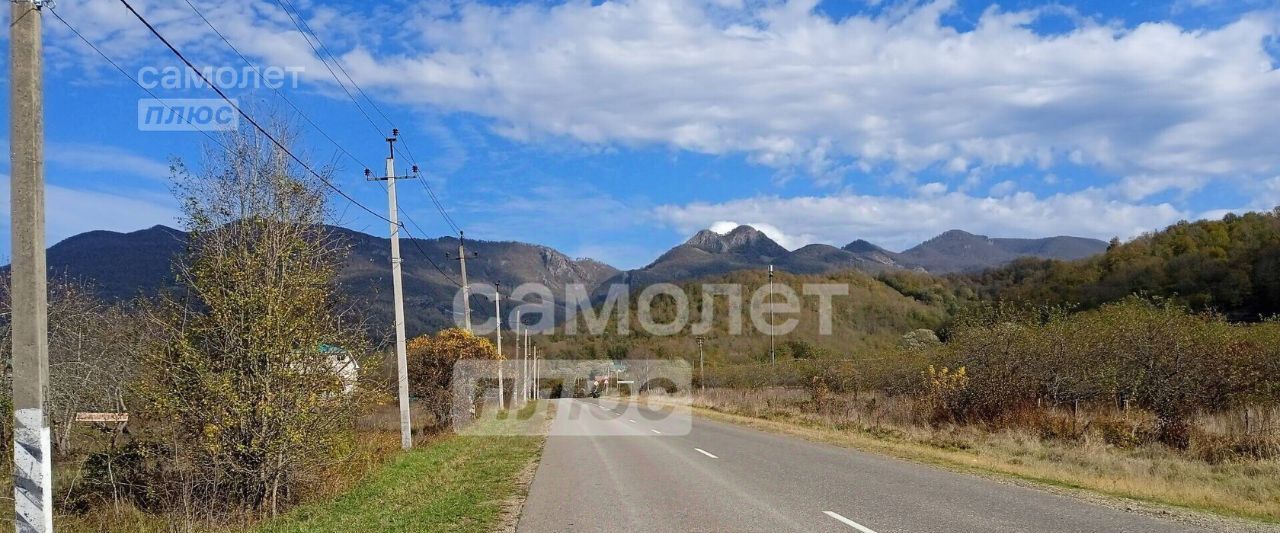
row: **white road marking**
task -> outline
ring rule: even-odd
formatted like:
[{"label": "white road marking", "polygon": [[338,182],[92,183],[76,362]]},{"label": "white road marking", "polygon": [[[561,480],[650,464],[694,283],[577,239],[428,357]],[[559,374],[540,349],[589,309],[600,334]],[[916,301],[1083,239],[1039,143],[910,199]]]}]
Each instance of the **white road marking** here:
[{"label": "white road marking", "polygon": [[655,429],[651,429],[652,432],[656,434],[661,434],[661,432],[660,431]]},{"label": "white road marking", "polygon": [[876,533],[876,532],[849,519],[831,511],[824,511],[824,514],[845,524],[863,533]]},{"label": "white road marking", "polygon": [[710,453],[700,448],[694,448],[695,450],[708,457],[713,459],[717,459],[719,458],[715,455]]},{"label": "white road marking", "polygon": [[633,419],[632,419],[627,420],[631,423],[635,423],[637,422]]}]

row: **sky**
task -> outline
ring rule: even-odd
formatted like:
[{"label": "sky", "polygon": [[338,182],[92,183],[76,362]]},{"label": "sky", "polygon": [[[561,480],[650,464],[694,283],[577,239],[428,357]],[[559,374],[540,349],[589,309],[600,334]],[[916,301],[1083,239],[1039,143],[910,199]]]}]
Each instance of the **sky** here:
[{"label": "sky", "polygon": [[[951,228],[998,237],[1078,236],[1128,239],[1173,223],[1280,206],[1280,0],[1072,1],[914,1],[646,0],[595,2],[243,0],[130,0],[131,4],[198,67],[214,69],[227,93],[248,108],[291,114],[300,156],[332,171],[333,184],[373,210],[386,210],[385,191],[362,177],[365,166],[381,173],[389,128],[401,130],[399,173],[418,163],[424,183],[400,182],[400,207],[415,221],[410,232],[435,237],[451,232],[422,185],[428,185],[469,239],[530,241],[625,268],[641,267],[700,229],[751,224],[790,249],[817,242],[840,246],[860,238],[900,251]],[[159,224],[180,226],[168,168],[175,159],[198,168],[209,138],[197,131],[151,131],[143,124],[140,101],[152,98],[48,12],[44,15],[48,243],[87,230],[133,231]],[[182,65],[118,0],[58,0],[53,10],[105,54],[164,101],[217,97],[207,88],[162,82]],[[335,223],[384,236],[385,222],[334,196]],[[287,73],[277,86],[233,74],[251,68]],[[0,162],[0,181],[8,182],[8,160]],[[8,250],[7,215],[0,242]]]}]

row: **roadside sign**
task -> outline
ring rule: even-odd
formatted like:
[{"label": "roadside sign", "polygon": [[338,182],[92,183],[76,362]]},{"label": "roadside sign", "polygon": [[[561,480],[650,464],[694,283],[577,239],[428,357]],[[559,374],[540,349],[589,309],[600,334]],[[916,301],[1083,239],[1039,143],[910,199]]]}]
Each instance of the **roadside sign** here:
[{"label": "roadside sign", "polygon": [[78,412],[75,416],[75,422],[103,423],[123,423],[129,420],[129,413],[106,413],[84,412]]}]

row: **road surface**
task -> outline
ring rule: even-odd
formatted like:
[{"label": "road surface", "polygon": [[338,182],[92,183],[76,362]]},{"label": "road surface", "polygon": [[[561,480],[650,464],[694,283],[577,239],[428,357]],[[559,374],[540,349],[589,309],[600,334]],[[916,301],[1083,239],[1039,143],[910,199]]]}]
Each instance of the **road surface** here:
[{"label": "road surface", "polygon": [[[521,532],[604,531],[819,531],[877,533],[902,532],[1156,532],[1201,531],[1189,525],[1085,502],[1074,498],[895,459],[697,418],[659,417],[606,400],[566,400],[557,400],[557,415],[516,530]],[[594,410],[599,416],[582,416]]]}]

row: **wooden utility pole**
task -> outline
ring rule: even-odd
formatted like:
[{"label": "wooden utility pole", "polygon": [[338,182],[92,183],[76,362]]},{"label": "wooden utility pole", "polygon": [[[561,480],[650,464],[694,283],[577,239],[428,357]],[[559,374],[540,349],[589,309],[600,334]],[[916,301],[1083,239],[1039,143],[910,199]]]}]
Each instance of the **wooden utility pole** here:
[{"label": "wooden utility pole", "polygon": [[395,145],[398,135],[398,129],[393,129],[392,137],[386,138],[389,148],[389,155],[386,159],[385,177],[373,177],[368,169],[364,170],[368,181],[386,181],[388,194],[394,305],[398,388],[402,449],[412,448],[412,426],[410,416],[410,407],[404,310],[399,237],[401,226],[398,220],[398,207],[396,193],[396,179],[408,179],[416,176],[416,166],[414,175],[396,177],[395,172]]},{"label": "wooden utility pole", "polygon": [[495,296],[494,300],[495,304],[495,330],[498,358],[498,377],[499,409],[505,409],[504,392],[504,384],[503,367],[505,363],[502,348],[502,318],[500,302],[501,298],[500,287],[500,283],[495,282]]},{"label": "wooden utility pole", "polygon": [[53,532],[52,467],[50,432],[44,407],[48,381],[48,332],[43,151],[43,125],[41,1],[13,0],[11,4],[10,57],[11,243],[12,247],[11,288],[12,386],[16,423],[14,427],[14,467],[15,529],[19,532]]}]

